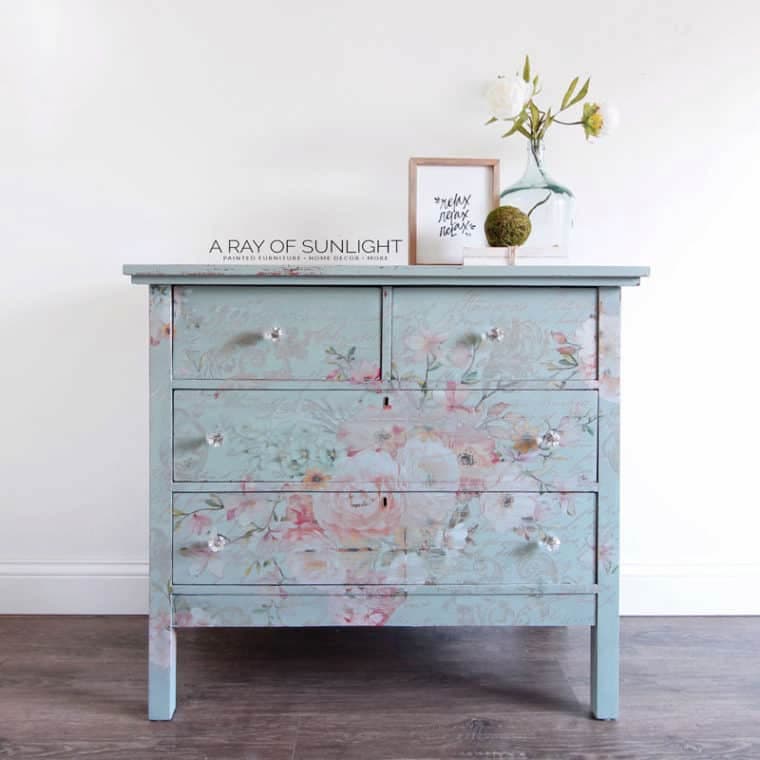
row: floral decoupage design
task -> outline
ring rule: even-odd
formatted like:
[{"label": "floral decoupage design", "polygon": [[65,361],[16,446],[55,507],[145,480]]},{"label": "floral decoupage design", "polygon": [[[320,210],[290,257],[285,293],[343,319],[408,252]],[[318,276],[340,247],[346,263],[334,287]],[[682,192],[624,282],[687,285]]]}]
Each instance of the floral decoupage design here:
[{"label": "floral decoupage design", "polygon": [[485,595],[417,594],[395,588],[349,587],[330,594],[300,593],[297,588],[281,587],[265,594],[225,596],[177,596],[174,600],[177,627],[215,626],[378,626],[389,624],[397,626],[486,625],[593,625],[595,618],[595,600],[592,594]]},{"label": "floral decoupage design", "polygon": [[178,378],[300,380],[337,380],[358,383],[378,381],[380,373],[380,290],[376,288],[320,288],[316,290],[287,287],[257,287],[253,293],[250,287],[224,286],[223,297],[214,286],[185,287],[174,286],[174,328],[173,375]]},{"label": "floral decoupage design", "polygon": [[386,492],[322,492],[174,494],[174,583],[291,585],[296,584],[378,585],[387,584],[593,584],[595,559],[587,551],[595,535],[595,494],[574,494]]},{"label": "floral decoupage design", "polygon": [[174,391],[175,424],[174,463],[176,480],[245,482],[258,490],[296,489],[359,492],[429,491],[560,491],[585,490],[596,479],[597,394],[593,391],[516,391],[478,390],[452,384],[445,390],[424,392],[416,391]]},{"label": "floral decoupage design", "polygon": [[517,291],[501,288],[462,289],[440,288],[421,294],[413,289],[401,290],[394,296],[393,349],[392,376],[401,387],[439,388],[451,382],[478,387],[500,387],[512,382],[541,380],[557,382],[558,388],[568,381],[595,381],[597,376],[597,344],[596,293],[594,289],[558,289],[528,288]]}]

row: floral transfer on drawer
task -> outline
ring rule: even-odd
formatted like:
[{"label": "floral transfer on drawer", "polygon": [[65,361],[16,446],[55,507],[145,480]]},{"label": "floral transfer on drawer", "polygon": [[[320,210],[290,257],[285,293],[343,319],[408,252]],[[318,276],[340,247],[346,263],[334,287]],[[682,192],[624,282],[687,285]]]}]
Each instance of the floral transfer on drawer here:
[{"label": "floral transfer on drawer", "polygon": [[426,626],[589,625],[594,624],[595,600],[591,594],[565,595],[511,595],[465,596],[413,594],[391,587],[376,589],[354,586],[333,594],[304,594],[295,589],[282,587],[266,594],[245,596],[180,595],[174,598],[174,618],[176,627],[237,626]]},{"label": "floral transfer on drawer", "polygon": [[195,379],[327,380],[363,383],[378,381],[380,375],[380,288],[319,288],[204,286],[195,288],[174,286],[174,325],[173,374],[178,379]]},{"label": "floral transfer on drawer", "polygon": [[393,379],[403,387],[440,388],[448,382],[485,387],[491,387],[510,382],[538,380],[563,382],[570,380],[595,380],[597,376],[597,346],[596,291],[592,289],[498,288],[402,288],[394,290],[392,356]]},{"label": "floral transfer on drawer", "polygon": [[174,494],[173,582],[185,584],[484,584],[594,584],[595,494],[557,494],[437,492],[383,493],[317,491],[313,493],[238,493]]},{"label": "floral transfer on drawer", "polygon": [[445,391],[395,391],[387,393],[363,391],[174,391],[174,471],[177,481],[250,482],[260,491],[260,484],[272,483],[288,489],[386,492],[415,490],[452,491],[567,491],[588,489],[596,477],[597,394],[593,391],[482,391],[452,385]]}]

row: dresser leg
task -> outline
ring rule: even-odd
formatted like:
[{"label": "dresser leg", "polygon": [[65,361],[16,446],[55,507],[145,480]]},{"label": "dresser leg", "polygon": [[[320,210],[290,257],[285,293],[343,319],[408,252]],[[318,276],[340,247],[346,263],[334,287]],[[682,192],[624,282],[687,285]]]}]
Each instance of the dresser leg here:
[{"label": "dresser leg", "polygon": [[594,718],[601,720],[610,720],[617,719],[619,712],[619,619],[616,609],[614,615],[605,615],[600,609],[596,626],[591,627],[591,707]]},{"label": "dresser leg", "polygon": [[151,636],[149,645],[150,655],[148,701],[149,720],[170,720],[175,710],[176,700],[176,639],[174,630],[164,628],[157,631],[153,626],[154,621],[151,619]]}]

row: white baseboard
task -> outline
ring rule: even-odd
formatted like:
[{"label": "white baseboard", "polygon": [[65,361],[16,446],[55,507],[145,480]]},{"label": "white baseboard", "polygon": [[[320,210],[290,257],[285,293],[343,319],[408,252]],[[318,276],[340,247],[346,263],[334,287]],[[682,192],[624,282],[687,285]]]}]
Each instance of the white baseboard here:
[{"label": "white baseboard", "polygon": [[760,563],[731,565],[717,564],[665,565],[635,564],[622,565],[621,577],[621,614],[628,615],[760,615]]},{"label": "white baseboard", "polygon": [[[148,567],[146,562],[0,562],[0,614],[146,614],[148,605]],[[621,614],[626,615],[760,615],[760,564],[730,565],[664,565],[632,564],[623,566],[621,577]]]},{"label": "white baseboard", "polygon": [[0,562],[0,614],[146,614],[148,607],[148,563],[142,562]]}]

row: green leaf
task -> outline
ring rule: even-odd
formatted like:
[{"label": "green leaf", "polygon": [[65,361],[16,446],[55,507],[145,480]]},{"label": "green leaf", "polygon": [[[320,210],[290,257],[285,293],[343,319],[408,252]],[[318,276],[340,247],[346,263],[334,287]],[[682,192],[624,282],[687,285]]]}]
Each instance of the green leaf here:
[{"label": "green leaf", "polygon": [[486,121],[484,125],[489,125],[497,121],[498,121],[497,117],[492,116]]},{"label": "green leaf", "polygon": [[518,132],[520,128],[528,116],[524,109],[516,118],[514,122],[512,127],[506,132],[501,137],[508,137]]},{"label": "green leaf", "polygon": [[579,77],[575,77],[570,84],[564,96],[562,101],[561,110],[564,110],[567,106],[569,102],[572,97],[579,80]]},{"label": "green leaf", "polygon": [[582,87],[580,91],[576,94],[568,104],[567,107],[570,107],[576,104],[585,98],[588,92],[590,83],[590,78],[588,78]]},{"label": "green leaf", "polygon": [[531,132],[536,134],[540,119],[540,113],[537,107],[531,99],[528,104],[530,112],[531,118]]},{"label": "green leaf", "polygon": [[478,382],[478,375],[477,371],[472,370],[467,372],[462,376],[461,381],[464,384],[474,384]]},{"label": "green leaf", "polygon": [[528,55],[526,55],[523,70],[523,78],[526,83],[530,83],[530,64]]},{"label": "green leaf", "polygon": [[553,123],[553,118],[550,107],[546,113],[546,114],[539,133],[539,138],[543,139],[549,126]]},{"label": "green leaf", "polygon": [[531,135],[524,127],[520,126],[517,131],[524,136],[529,139],[531,139]]}]

